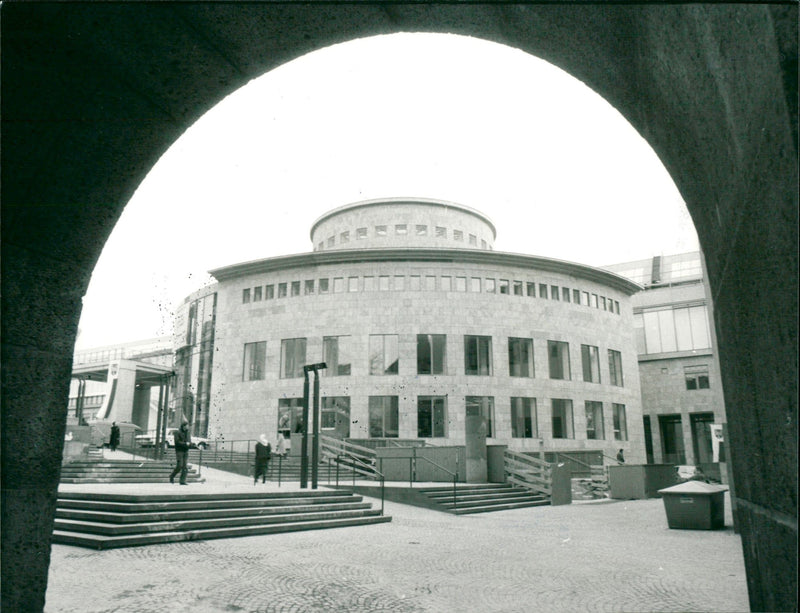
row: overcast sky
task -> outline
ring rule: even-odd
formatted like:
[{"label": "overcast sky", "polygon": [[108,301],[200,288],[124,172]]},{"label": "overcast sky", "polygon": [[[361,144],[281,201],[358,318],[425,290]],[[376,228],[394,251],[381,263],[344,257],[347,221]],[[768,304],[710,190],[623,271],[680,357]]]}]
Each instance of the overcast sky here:
[{"label": "overcast sky", "polygon": [[680,194],[652,149],[614,108],[582,83],[548,63],[511,48],[473,38],[423,34],[401,34],[360,39],[311,53],[250,82],[209,111],[163,155],[128,203],[99,260],[84,301],[77,348],[95,347],[171,334],[173,309],[185,296],[210,281],[207,270],[244,261],[311,251],[309,232],[312,222],[330,209],[355,201],[384,197],[420,197],[450,200],[480,210],[493,220],[498,231],[494,250],[552,257],[597,266],[698,249],[696,233]]}]

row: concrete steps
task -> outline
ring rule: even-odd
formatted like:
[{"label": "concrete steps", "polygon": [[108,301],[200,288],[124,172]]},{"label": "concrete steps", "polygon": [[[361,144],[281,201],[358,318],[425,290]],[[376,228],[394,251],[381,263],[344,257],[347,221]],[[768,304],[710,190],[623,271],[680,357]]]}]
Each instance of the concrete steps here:
[{"label": "concrete steps", "polygon": [[[168,483],[170,475],[175,466],[174,461],[161,460],[157,461],[149,460],[111,460],[99,459],[72,462],[62,466],[60,482],[72,484],[107,483]],[[187,474],[187,481],[191,483],[203,482],[204,480],[192,465]]]},{"label": "concrete steps", "polygon": [[106,549],[182,541],[237,537],[391,522],[391,517],[383,516],[361,497],[348,492],[320,490],[313,490],[308,492],[128,495],[59,492],[52,543]]},{"label": "concrete steps", "polygon": [[427,488],[420,490],[426,497],[447,511],[458,515],[489,512],[511,509],[550,505],[550,498],[510,484],[473,484],[456,486],[455,501],[454,503],[453,487]]}]

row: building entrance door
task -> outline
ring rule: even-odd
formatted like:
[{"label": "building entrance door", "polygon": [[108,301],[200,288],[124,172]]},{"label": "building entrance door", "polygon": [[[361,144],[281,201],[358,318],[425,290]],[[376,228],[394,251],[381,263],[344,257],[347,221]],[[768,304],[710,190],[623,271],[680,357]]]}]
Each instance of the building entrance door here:
[{"label": "building entrance door", "polygon": [[466,453],[466,483],[485,483],[487,479],[487,450],[486,441],[488,429],[488,424],[479,407],[468,405],[466,411],[465,433]]},{"label": "building entrance door", "polygon": [[684,440],[683,436],[681,415],[659,415],[659,426],[661,431],[662,453],[662,462],[682,465],[686,463]]},{"label": "building entrance door", "polygon": [[695,464],[713,463],[713,454],[711,434],[711,426],[714,422],[715,418],[713,413],[696,413],[690,415],[690,419],[692,435],[692,441]]}]

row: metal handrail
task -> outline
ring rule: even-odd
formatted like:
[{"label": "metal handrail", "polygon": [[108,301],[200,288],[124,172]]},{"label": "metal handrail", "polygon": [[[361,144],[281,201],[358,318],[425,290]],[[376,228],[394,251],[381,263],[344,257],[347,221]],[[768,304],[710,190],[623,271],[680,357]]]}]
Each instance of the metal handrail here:
[{"label": "metal handrail", "polygon": [[[458,456],[455,457],[456,465],[456,471],[453,472],[430,459],[424,456],[417,456],[416,451],[417,448],[413,448],[413,454],[409,456],[393,456],[384,459],[396,460],[397,459],[409,459],[409,475],[410,487],[412,487],[415,479],[416,472],[413,466],[414,462],[419,459],[426,461],[453,477],[453,508],[455,509],[457,505],[457,489],[458,461]],[[380,458],[381,465],[384,458]]]},{"label": "metal handrail", "polygon": [[[422,457],[418,459],[422,459],[452,475],[453,477],[453,510],[455,510],[457,506],[457,487],[458,461],[458,457],[456,454],[456,471],[452,472],[426,457],[422,456]],[[417,458],[415,454],[415,462]]]},{"label": "metal handrail", "polygon": [[[343,452],[336,455],[336,486],[338,489],[339,483],[338,474],[341,456],[345,456],[353,462],[361,464],[376,475],[380,477],[381,485],[381,509],[380,513],[382,517],[384,514],[385,486],[385,476],[373,466],[368,464],[357,457],[349,453]],[[355,489],[355,467],[353,467],[353,486]]]},{"label": "metal handrail", "polygon": [[584,466],[590,468],[595,465],[587,463],[572,456],[567,453],[561,452],[555,452],[556,460],[558,461],[559,456],[562,456],[573,462]]}]

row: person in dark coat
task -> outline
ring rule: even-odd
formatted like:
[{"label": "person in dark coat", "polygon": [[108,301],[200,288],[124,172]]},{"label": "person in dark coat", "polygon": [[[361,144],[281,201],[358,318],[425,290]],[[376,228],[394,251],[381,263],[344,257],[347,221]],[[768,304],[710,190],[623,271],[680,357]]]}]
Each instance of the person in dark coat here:
[{"label": "person in dark coat", "polygon": [[188,453],[191,443],[191,438],[188,426],[188,421],[184,418],[180,427],[173,435],[176,458],[176,466],[170,476],[170,482],[174,483],[175,476],[180,472],[180,485],[188,485],[186,480],[188,471]]},{"label": "person in dark coat", "polygon": [[254,481],[254,486],[257,482],[260,475],[262,478],[262,483],[265,483],[268,469],[268,463],[271,457],[271,446],[265,434],[261,434],[255,448],[255,458]]},{"label": "person in dark coat", "polygon": [[112,451],[115,451],[117,446],[119,445],[120,437],[120,430],[116,423],[117,422],[113,422],[110,431],[110,438],[109,445]]},{"label": "person in dark coat", "polygon": [[625,464],[624,451],[623,449],[619,449],[619,450],[616,457],[617,461],[621,464]]}]

